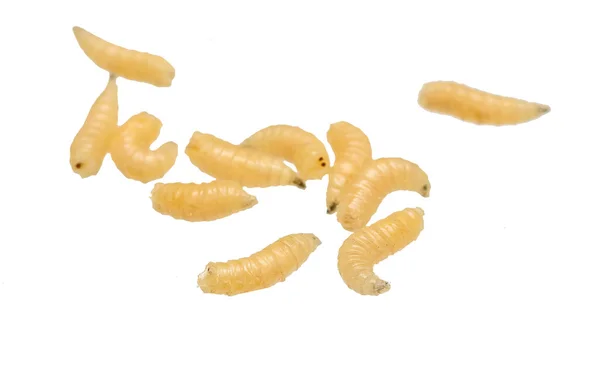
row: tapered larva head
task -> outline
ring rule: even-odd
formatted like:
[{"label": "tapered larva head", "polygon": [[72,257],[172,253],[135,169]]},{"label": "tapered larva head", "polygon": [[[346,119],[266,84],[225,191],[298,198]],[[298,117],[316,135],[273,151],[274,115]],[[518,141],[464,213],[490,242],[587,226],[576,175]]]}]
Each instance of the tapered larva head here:
[{"label": "tapered larva head", "polygon": [[548,105],[542,104],[538,104],[538,111],[540,115],[543,115],[548,113],[551,111],[551,107]]},{"label": "tapered larva head", "polygon": [[421,188],[419,192],[422,196],[426,198],[429,197],[431,186],[429,182],[427,182],[421,186]]},{"label": "tapered larva head", "polygon": [[96,175],[99,171],[101,167],[103,161],[96,159],[90,159],[85,152],[72,152],[70,159],[70,164],[73,172],[79,175],[81,178],[85,178]]},{"label": "tapered larva head", "polygon": [[336,201],[334,202],[332,202],[327,205],[327,214],[333,214],[335,213],[339,203]]},{"label": "tapered larva head", "polygon": [[299,178],[295,178],[292,182],[293,185],[303,190],[307,189],[306,188],[306,184],[303,180]]}]

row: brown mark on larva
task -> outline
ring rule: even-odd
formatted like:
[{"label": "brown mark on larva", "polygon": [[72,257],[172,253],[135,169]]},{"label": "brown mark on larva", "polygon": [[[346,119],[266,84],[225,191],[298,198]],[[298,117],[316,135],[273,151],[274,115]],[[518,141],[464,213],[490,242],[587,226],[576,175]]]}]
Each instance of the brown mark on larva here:
[{"label": "brown mark on larva", "polygon": [[303,179],[297,178],[293,180],[293,184],[297,187],[304,190],[305,188],[306,190],[306,183],[302,180]]}]

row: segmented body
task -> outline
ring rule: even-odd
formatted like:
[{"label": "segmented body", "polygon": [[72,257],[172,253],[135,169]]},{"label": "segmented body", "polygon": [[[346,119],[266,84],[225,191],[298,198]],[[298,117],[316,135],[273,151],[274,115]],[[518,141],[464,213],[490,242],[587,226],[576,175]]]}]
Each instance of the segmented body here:
[{"label": "segmented body", "polygon": [[353,231],[365,226],[376,212],[383,199],[391,192],[402,190],[418,192],[424,197],[428,197],[431,186],[426,173],[417,165],[409,161],[399,158],[382,158],[370,161],[364,165],[360,172],[355,175],[343,194],[338,208],[337,219],[346,230]]},{"label": "segmented body", "polygon": [[345,186],[351,180],[353,175],[360,170],[363,164],[372,159],[372,151],[370,142],[368,138],[360,129],[349,123],[343,121],[332,124],[327,134],[328,141],[332,148],[335,155],[335,161],[330,171],[326,197],[327,213],[330,214],[335,213]]},{"label": "segmented body", "polygon": [[217,179],[234,180],[247,187],[262,187],[292,185],[305,189],[305,182],[292,169],[285,165],[283,159],[249,147],[235,145],[209,134],[195,132],[185,150],[191,162],[203,172]]},{"label": "segmented body", "polygon": [[72,170],[83,178],[95,175],[99,172],[105,157],[109,149],[111,140],[117,132],[118,124],[118,91],[116,81],[116,77],[110,76],[109,80],[104,90],[95,101],[90,110],[83,125],[74,138],[70,147],[70,163]]},{"label": "segmented body", "polygon": [[451,116],[466,122],[499,126],[519,124],[536,119],[549,112],[551,108],[547,105],[530,102],[524,100],[492,94],[458,83],[450,81],[437,81],[424,84],[419,94],[418,103],[425,109],[432,112]]},{"label": "segmented body", "polygon": [[325,147],[321,141],[314,135],[304,130],[299,127],[287,125],[272,125],[257,132],[245,140],[241,145],[251,147],[279,157],[295,165],[299,175],[304,180],[320,179],[329,171],[329,158]]},{"label": "segmented body", "polygon": [[163,58],[159,56],[147,53],[129,49],[113,44],[102,39],[82,28],[75,26],[73,32],[79,45],[85,54],[99,67],[115,75],[131,80],[148,83],[160,87],[166,87],[170,86],[175,76],[175,71],[172,65]]},{"label": "segmented body", "polygon": [[204,271],[198,277],[198,285],[204,293],[234,295],[267,288],[285,280],[291,274],[297,270],[307,259],[310,254],[322,243],[314,234],[292,234],[279,239],[262,250],[246,258],[219,263],[209,262]]},{"label": "segmented body", "polygon": [[158,118],[145,112],[133,116],[120,128],[118,133],[113,140],[110,151],[113,162],[125,177],[145,183],[161,178],[169,171],[176,161],[178,150],[177,144],[170,142],[165,143],[155,150],[151,150],[150,146],[159,136],[162,124]]},{"label": "segmented body", "polygon": [[207,183],[156,183],[151,193],[153,209],[162,214],[178,219],[194,222],[216,220],[250,208],[257,204],[257,198],[245,192],[238,182],[224,180],[217,180]]},{"label": "segmented body", "polygon": [[390,287],[389,283],[379,278],[373,271],[373,266],[407,246],[417,238],[424,227],[423,210],[419,208],[408,208],[404,210],[393,213],[387,217],[355,232],[346,239],[339,250],[338,259],[338,270],[343,280],[349,288],[360,294],[376,296],[388,291]]}]

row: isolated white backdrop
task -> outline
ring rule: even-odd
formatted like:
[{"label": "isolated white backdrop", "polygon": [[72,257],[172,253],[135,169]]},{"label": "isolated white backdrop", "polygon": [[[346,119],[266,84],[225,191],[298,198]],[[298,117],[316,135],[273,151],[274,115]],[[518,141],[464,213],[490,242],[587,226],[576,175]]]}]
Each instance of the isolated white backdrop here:
[{"label": "isolated white backdrop", "polygon": [[[199,378],[220,377],[302,378],[318,376],[356,378],[600,378],[600,245],[598,241],[598,94],[597,19],[590,2],[509,1],[497,2],[455,0],[407,2],[257,1],[189,2],[93,1],[7,2],[0,6],[2,101],[0,289],[0,378]],[[158,144],[172,140],[180,145],[180,157],[163,181],[210,181],[191,164],[182,150],[195,129],[238,142],[259,129],[278,122],[301,126],[324,140],[329,123],[346,119],[369,134],[376,157],[397,156],[417,162],[431,177],[431,198],[399,192],[387,197],[373,220],[405,207],[420,206],[426,211],[425,228],[418,241],[376,267],[377,274],[392,283],[391,291],[379,297],[361,297],[345,287],[336,270],[337,248],[348,235],[325,210],[326,180],[309,182],[306,192],[293,188],[250,189],[260,202],[251,210],[211,223],[185,223],[154,213],[148,198],[151,186],[124,179],[108,157],[99,175],[82,181],[69,167],[69,145],[108,78],[79,49],[70,29],[76,24],[112,42],[165,56],[177,69],[172,88],[161,88],[119,80],[120,122],[138,112],[149,111],[165,123]],[[285,234],[313,231],[324,243],[288,281],[266,290],[233,297],[205,295],[196,286],[196,277],[209,260],[224,260],[249,255]],[[500,128],[471,125],[423,111],[415,101],[422,83],[433,80],[456,80],[488,91],[549,104],[553,112],[532,123]]]}]

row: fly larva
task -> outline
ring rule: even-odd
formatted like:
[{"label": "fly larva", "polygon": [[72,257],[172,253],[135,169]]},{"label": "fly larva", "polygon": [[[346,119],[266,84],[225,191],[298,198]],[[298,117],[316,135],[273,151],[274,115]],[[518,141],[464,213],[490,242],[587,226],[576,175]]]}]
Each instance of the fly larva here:
[{"label": "fly larva", "polygon": [[399,158],[381,158],[364,164],[360,172],[356,174],[347,186],[343,194],[338,208],[337,219],[344,228],[349,231],[354,231],[366,225],[374,214],[385,197],[390,193],[401,190],[406,190],[420,193],[424,197],[428,197],[431,186],[426,173],[417,165],[409,161]]},{"label": "fly larva", "polygon": [[194,222],[216,220],[250,208],[257,204],[257,198],[245,192],[239,183],[226,180],[217,180],[207,183],[156,183],[151,193],[153,209],[162,214],[178,219]]},{"label": "fly larva", "polygon": [[329,170],[329,159],[328,154],[324,145],[315,135],[304,130],[299,127],[287,125],[272,125],[257,132],[245,140],[241,145],[251,147],[279,157],[295,165],[301,178],[305,180],[321,179]]},{"label": "fly larva", "polygon": [[292,169],[285,165],[283,159],[274,156],[253,148],[235,145],[209,134],[194,132],[185,150],[192,163],[203,172],[217,179],[234,180],[247,187],[264,187],[286,185],[293,185],[302,189],[306,188],[305,182]]},{"label": "fly larva", "polygon": [[79,45],[85,54],[99,67],[118,76],[135,81],[148,83],[160,87],[169,87],[175,76],[175,71],[172,65],[163,58],[159,56],[143,52],[127,49],[108,42],[80,27],[74,26],[73,31]]},{"label": "fly larva", "polygon": [[372,151],[369,139],[360,129],[347,122],[342,121],[330,125],[327,135],[328,141],[335,155],[335,161],[333,166],[330,171],[326,197],[327,213],[331,214],[335,213],[345,186],[350,180],[354,174],[360,170],[361,166],[372,158]]},{"label": "fly larva", "polygon": [[83,178],[95,175],[99,172],[105,157],[109,149],[111,140],[114,136],[117,130],[118,124],[118,91],[115,77],[111,75],[107,84],[103,91],[95,101],[91,108],[83,125],[75,136],[70,148],[70,163],[72,170]]},{"label": "fly larva", "polygon": [[420,106],[429,111],[440,114],[448,115],[466,122],[477,124],[498,126],[519,124],[536,119],[549,112],[551,108],[547,105],[530,102],[524,100],[496,95],[466,86],[466,85],[450,81],[437,81],[424,84],[419,94],[418,101]]},{"label": "fly larva", "polygon": [[349,288],[362,295],[369,295],[376,296],[388,291],[390,287],[390,283],[381,279],[373,272],[373,266],[402,249],[415,240],[424,228],[423,212],[422,208],[407,208],[407,209],[393,213],[387,217],[355,232],[346,239],[339,250],[338,259],[338,270],[343,280]]},{"label": "fly larva", "polygon": [[221,263],[210,262],[206,265],[205,269],[198,277],[197,284],[204,293],[224,294],[230,296],[267,288],[283,281],[300,267],[322,242],[313,234],[291,234],[280,239],[258,252],[248,257]]},{"label": "fly larva", "polygon": [[161,178],[167,173],[174,164],[178,153],[177,143],[171,142],[165,143],[156,150],[151,150],[150,145],[158,138],[162,124],[158,118],[144,111],[131,117],[119,130],[112,143],[110,152],[113,162],[125,177],[145,183]]}]

